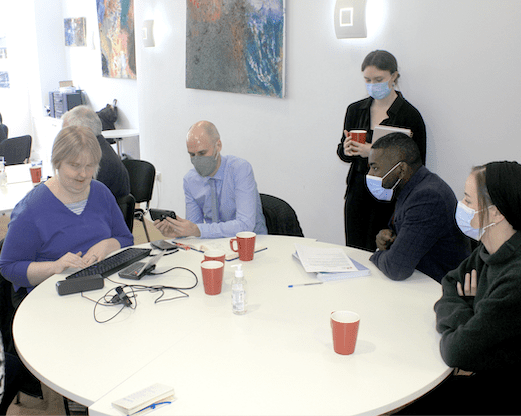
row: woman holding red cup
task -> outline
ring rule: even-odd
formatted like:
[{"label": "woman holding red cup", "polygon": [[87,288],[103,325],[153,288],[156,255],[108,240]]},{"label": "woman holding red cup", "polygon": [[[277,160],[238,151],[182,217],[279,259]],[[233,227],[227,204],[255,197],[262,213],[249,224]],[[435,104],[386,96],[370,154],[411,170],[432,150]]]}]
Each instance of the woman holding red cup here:
[{"label": "woman holding red cup", "polygon": [[[426,130],[421,114],[396,89],[396,83],[400,75],[395,57],[387,51],[377,50],[368,54],[363,61],[361,68],[369,96],[348,106],[344,122],[343,134],[337,149],[337,153],[341,160],[351,164],[347,179],[347,190],[345,196],[345,223],[346,245],[376,251],[376,235],[382,229],[388,228],[388,223],[394,210],[394,202],[379,202],[368,191],[365,182],[365,176],[368,171],[368,159],[374,128],[379,125],[406,128],[412,131],[412,137],[419,147],[423,163],[425,163],[426,147]],[[365,131],[365,141],[360,136],[359,130]]]}]

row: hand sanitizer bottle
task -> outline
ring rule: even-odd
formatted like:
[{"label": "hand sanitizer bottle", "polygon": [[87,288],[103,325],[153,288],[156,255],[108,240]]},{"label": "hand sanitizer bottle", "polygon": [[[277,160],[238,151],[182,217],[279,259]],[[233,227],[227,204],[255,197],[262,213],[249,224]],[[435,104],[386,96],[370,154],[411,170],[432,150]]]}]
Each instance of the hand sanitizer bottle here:
[{"label": "hand sanitizer bottle", "polygon": [[242,264],[238,264],[231,267],[236,267],[235,276],[232,282],[232,309],[234,314],[242,315],[246,313],[247,309],[247,283],[244,277],[242,269]]},{"label": "hand sanitizer bottle", "polygon": [[0,157],[0,186],[4,186],[7,185],[7,176],[5,168],[5,162],[4,157]]}]

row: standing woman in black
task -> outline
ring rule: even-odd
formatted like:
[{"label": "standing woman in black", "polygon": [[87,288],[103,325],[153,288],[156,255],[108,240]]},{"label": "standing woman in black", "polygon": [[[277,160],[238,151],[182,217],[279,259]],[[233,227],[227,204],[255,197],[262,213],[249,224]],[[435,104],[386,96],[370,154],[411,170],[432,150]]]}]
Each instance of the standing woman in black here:
[{"label": "standing woman in black", "polygon": [[[368,54],[364,60],[361,67],[369,97],[349,105],[345,116],[343,133],[337,152],[340,159],[351,164],[347,180],[347,190],[345,196],[345,223],[346,245],[376,251],[375,237],[380,230],[386,228],[394,210],[394,201],[388,202],[377,201],[368,191],[365,182],[365,176],[368,171],[368,157],[372,141],[373,130],[375,126],[382,125],[411,129],[413,139],[419,147],[423,163],[425,164],[426,146],[426,134],[425,125],[420,114],[395,88],[399,76],[397,62],[394,56],[387,51],[377,50]],[[351,140],[350,130],[367,130],[366,143],[362,144]]]}]

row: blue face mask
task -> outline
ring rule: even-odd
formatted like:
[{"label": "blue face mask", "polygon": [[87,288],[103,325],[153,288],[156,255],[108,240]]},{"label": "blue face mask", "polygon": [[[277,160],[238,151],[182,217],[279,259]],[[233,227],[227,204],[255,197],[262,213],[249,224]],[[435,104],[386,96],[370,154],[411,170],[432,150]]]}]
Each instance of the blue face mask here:
[{"label": "blue face mask", "polygon": [[486,226],[481,229],[477,229],[471,226],[471,222],[478,211],[475,210],[469,207],[460,201],[458,201],[457,207],[455,215],[455,219],[458,226],[463,233],[469,237],[475,240],[479,241],[483,235],[486,229],[492,226],[496,225],[496,223],[492,223]]},{"label": "blue face mask", "polygon": [[394,190],[401,180],[402,179],[398,179],[391,189],[387,189],[382,186],[383,179],[397,167],[401,162],[398,162],[394,167],[389,170],[382,178],[370,175],[366,175],[366,184],[371,194],[377,199],[381,201],[391,201],[393,196]]},{"label": "blue face mask", "polygon": [[373,98],[379,100],[386,98],[391,93],[391,89],[388,84],[388,82],[382,82],[380,83],[372,84],[370,83],[366,83],[366,88],[369,95]]}]

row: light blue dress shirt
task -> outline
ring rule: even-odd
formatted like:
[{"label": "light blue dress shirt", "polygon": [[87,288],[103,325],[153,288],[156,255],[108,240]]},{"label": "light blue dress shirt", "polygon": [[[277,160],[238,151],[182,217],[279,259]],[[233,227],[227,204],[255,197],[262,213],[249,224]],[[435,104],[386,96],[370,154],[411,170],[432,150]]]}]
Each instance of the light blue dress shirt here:
[{"label": "light blue dress shirt", "polygon": [[221,164],[217,172],[213,177],[216,181],[216,185],[219,215],[219,223],[212,223],[212,204],[210,178],[201,176],[192,168],[184,177],[183,185],[185,194],[186,210],[186,218],[197,225],[201,233],[201,238],[210,238],[233,237],[240,231],[252,231],[259,235],[267,233],[264,215],[252,168],[249,162],[233,155],[221,156]]}]

